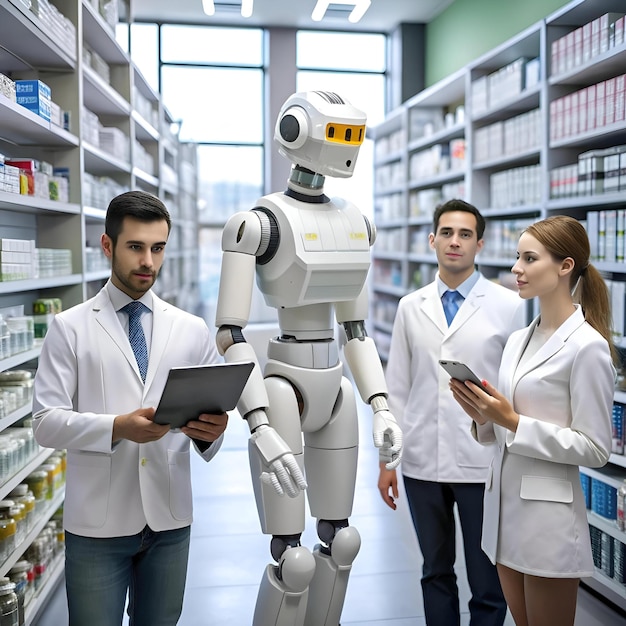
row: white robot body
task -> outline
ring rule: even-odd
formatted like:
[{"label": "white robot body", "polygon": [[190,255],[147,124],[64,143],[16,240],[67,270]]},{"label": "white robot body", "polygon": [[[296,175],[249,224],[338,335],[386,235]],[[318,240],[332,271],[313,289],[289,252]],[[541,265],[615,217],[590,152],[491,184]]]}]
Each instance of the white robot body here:
[{"label": "white robot body", "polygon": [[[348,339],[345,355],[362,398],[373,408],[373,440],[390,470],[400,461],[401,433],[387,407],[383,370],[372,340],[365,334],[364,323],[368,310],[366,280],[370,265],[370,248],[375,238],[375,229],[353,204],[340,198],[328,199],[323,192],[324,175],[350,177],[365,133],[365,115],[332,93],[312,92],[292,95],[283,106],[274,134],[281,153],[294,164],[286,192],[263,196],[252,210],[231,216],[222,236],[223,258],[216,320],[218,348],[227,362],[253,360],[256,364],[237,406],[250,428],[249,456],[254,491],[262,532],[272,535],[271,552],[276,564],[267,566],[258,593],[253,626],[338,626],[350,571],[360,547],[359,531],[349,525],[355,489],[358,452],[358,420],[354,387],[344,375],[335,335],[336,321],[343,324]],[[277,309],[280,335],[270,341],[264,373],[243,334],[249,318],[254,277],[268,305]],[[305,487],[311,513],[317,520],[317,532],[322,542],[312,552],[299,544],[305,525]]]},{"label": "white robot body", "polygon": [[280,239],[280,244],[273,258],[266,263],[257,265],[257,283],[268,305],[278,309],[356,299],[362,289],[371,263],[369,237],[365,218],[355,206],[341,199],[334,199],[322,204],[306,204],[280,192],[260,199],[258,207],[269,211],[275,218]]}]

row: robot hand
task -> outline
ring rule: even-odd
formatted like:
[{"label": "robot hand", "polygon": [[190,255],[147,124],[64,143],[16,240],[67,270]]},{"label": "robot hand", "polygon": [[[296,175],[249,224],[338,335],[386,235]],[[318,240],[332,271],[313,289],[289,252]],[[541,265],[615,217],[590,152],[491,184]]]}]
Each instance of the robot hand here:
[{"label": "robot hand", "polygon": [[267,425],[261,425],[251,434],[251,441],[255,446],[268,470],[262,473],[261,478],[266,484],[271,484],[279,495],[286,493],[291,497],[296,497],[299,493],[307,488],[307,484],[295,458],[286,444],[274,428]]},{"label": "robot hand", "polygon": [[391,470],[395,469],[399,464],[401,459],[403,434],[390,410],[379,410],[374,413],[373,420],[373,434],[374,444],[379,450],[379,460],[385,464],[386,469]]}]

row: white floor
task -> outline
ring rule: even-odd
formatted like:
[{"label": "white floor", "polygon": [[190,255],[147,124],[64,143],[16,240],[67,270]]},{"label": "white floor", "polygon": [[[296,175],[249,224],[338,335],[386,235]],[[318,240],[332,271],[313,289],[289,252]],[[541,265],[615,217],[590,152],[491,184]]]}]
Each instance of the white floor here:
[{"label": "white floor", "polygon": [[[247,426],[235,415],[229,424],[225,444],[215,459],[207,466],[194,455],[195,522],[193,528],[186,597],[180,626],[247,626],[251,624],[259,581],[266,564],[270,561],[269,538],[259,532],[247,461]],[[404,501],[394,513],[383,504],[376,488],[377,474],[377,455],[371,443],[368,409],[363,409],[361,419],[361,442],[358,479],[352,523],[362,535],[362,547],[353,567],[342,618],[342,626],[425,626],[420,588],[421,557]],[[581,588],[576,626],[625,626],[626,618]],[[62,583],[34,626],[62,626],[67,623],[67,609]],[[469,624],[467,605],[469,595],[460,549],[458,572],[462,609],[462,626]],[[303,544],[312,547],[317,540],[312,519],[303,536]],[[506,626],[514,624],[510,618]]]}]

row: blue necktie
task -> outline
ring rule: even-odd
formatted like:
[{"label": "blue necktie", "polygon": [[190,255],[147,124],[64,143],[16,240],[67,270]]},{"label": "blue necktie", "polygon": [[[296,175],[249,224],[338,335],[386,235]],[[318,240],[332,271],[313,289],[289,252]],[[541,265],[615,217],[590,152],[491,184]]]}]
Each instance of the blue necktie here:
[{"label": "blue necktie", "polygon": [[144,311],[150,311],[144,304],[138,301],[133,301],[123,307],[121,310],[127,313],[129,317],[129,340],[135,356],[138,365],[142,380],[145,381],[148,364],[148,354],[145,336],[141,322],[141,317]]},{"label": "blue necktie", "polygon": [[443,307],[448,325],[450,326],[464,298],[458,291],[452,290],[447,290],[442,296]]}]

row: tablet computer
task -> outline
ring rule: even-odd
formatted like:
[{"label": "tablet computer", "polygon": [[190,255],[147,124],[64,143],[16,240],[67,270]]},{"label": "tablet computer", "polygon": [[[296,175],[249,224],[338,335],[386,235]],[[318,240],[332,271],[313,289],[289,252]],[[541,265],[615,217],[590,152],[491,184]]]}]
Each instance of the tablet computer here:
[{"label": "tablet computer", "polygon": [[171,368],[160,400],[154,416],[154,422],[160,424],[169,424],[172,429],[179,429],[191,420],[196,420],[201,413],[218,414],[235,408],[254,366],[253,362],[236,362]]}]

